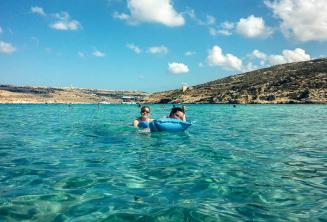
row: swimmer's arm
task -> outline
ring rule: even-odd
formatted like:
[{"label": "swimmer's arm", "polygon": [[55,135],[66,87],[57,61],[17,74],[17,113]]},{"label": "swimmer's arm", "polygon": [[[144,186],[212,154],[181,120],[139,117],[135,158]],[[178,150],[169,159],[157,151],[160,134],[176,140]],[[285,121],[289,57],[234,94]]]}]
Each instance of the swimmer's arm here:
[{"label": "swimmer's arm", "polygon": [[182,108],[184,111],[183,121],[186,121],[186,115],[185,110],[186,112],[186,106],[182,105]]},{"label": "swimmer's arm", "polygon": [[136,127],[138,127],[139,122],[136,118],[133,122],[133,126]]}]

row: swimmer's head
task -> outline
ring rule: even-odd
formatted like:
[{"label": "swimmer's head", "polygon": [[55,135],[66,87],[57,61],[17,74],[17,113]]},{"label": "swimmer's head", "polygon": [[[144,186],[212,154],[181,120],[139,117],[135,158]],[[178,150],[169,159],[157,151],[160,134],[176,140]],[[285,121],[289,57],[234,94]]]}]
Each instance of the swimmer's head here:
[{"label": "swimmer's head", "polygon": [[142,116],[149,116],[150,114],[150,108],[147,106],[142,106],[141,109],[141,113],[140,111],[141,115]]},{"label": "swimmer's head", "polygon": [[182,108],[178,107],[173,107],[170,113],[169,117],[172,118],[178,119],[180,120],[184,120],[185,112],[186,111]]}]

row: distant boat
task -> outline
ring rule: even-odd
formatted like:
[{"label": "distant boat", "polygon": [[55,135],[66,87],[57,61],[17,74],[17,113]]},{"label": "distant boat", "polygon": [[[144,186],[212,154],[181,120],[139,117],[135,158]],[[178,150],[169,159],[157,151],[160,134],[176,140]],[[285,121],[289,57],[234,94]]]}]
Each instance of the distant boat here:
[{"label": "distant boat", "polygon": [[99,104],[111,104],[111,103],[106,101],[103,101],[99,102]]},{"label": "distant boat", "polygon": [[137,103],[133,101],[129,101],[127,102],[123,101],[122,104],[137,104]]},{"label": "distant boat", "polygon": [[121,105],[122,104],[136,104],[135,97],[133,96],[124,96],[120,98],[122,99]]}]

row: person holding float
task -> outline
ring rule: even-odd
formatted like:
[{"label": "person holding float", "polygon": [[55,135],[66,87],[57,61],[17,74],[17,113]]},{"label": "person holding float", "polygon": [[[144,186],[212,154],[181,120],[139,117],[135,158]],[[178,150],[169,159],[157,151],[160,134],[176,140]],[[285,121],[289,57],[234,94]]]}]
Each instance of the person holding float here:
[{"label": "person holding float", "polygon": [[192,125],[192,123],[186,121],[185,111],[184,107],[180,108],[181,107],[173,107],[168,117],[152,121],[149,125],[151,132],[162,132],[160,131],[176,132],[185,131],[188,127]]},{"label": "person holding float", "polygon": [[168,117],[166,118],[169,118],[178,119],[182,121],[186,121],[186,119],[185,108],[183,107],[181,108],[177,107],[173,107]]}]

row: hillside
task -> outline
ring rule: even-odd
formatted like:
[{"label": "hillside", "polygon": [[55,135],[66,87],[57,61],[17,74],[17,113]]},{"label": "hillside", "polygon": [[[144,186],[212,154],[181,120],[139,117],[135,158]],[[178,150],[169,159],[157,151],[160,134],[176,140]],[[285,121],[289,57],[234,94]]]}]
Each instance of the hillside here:
[{"label": "hillside", "polygon": [[7,85],[0,85],[0,103],[26,103],[41,104],[46,103],[50,104],[55,103],[65,103],[82,104],[107,103],[111,103],[115,104],[120,103],[131,100],[135,102],[141,102],[146,94],[146,93],[139,91],[127,91],[105,90],[88,89],[72,88],[62,88],[40,87],[23,87]]},{"label": "hillside", "polygon": [[327,103],[327,58],[315,60],[279,65],[228,77],[192,87],[183,92],[182,90],[174,90],[156,93],[152,94],[145,98],[145,102],[150,103],[253,103],[258,104],[281,103]]}]

